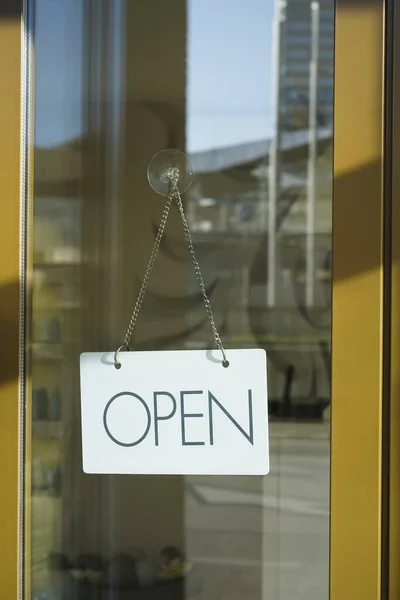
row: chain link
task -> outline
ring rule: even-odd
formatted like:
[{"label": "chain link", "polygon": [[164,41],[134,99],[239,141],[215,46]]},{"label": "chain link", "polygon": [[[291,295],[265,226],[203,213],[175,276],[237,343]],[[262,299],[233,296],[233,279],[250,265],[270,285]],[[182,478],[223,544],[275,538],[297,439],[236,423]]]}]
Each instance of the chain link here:
[{"label": "chain link", "polygon": [[205,308],[211,327],[215,343],[217,347],[221,352],[223,357],[223,365],[228,367],[228,363],[223,345],[215,323],[210,301],[208,297],[198,261],[195,254],[194,247],[189,226],[186,219],[181,198],[177,184],[179,179],[179,171],[175,168],[169,170],[168,176],[171,182],[171,188],[164,209],[161,219],[160,224],[152,250],[139,292],[126,333],[123,345],[115,352],[114,357],[115,366],[119,368],[121,366],[117,358],[118,352],[124,349],[129,351],[129,345],[145,295],[163,235],[171,206],[174,199],[176,200],[181,219],[183,226],[185,238],[187,242],[197,281],[199,285]]}]

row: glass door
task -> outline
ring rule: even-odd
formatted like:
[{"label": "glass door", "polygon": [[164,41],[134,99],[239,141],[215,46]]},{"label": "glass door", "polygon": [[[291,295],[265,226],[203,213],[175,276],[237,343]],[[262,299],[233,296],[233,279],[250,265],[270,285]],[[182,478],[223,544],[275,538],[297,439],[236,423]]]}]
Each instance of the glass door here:
[{"label": "glass door", "polygon": [[[242,2],[206,2],[57,2],[41,0],[35,4],[35,118],[33,248],[31,470],[31,599],[51,598],[200,597],[209,598],[328,598],[329,570],[330,367],[334,1]],[[227,347],[261,347],[267,350],[271,457],[271,472],[267,477],[89,476],[82,473],[78,358],[81,351],[119,347],[143,275],[164,204],[146,182],[146,168],[153,154],[168,146],[186,151],[195,167],[195,182],[184,199],[196,250],[219,327]],[[132,344],[135,349],[201,349],[210,346],[212,340],[176,214],[171,215]]]},{"label": "glass door", "polygon": [[[3,397],[12,407],[2,428],[13,433],[0,442],[0,451],[16,457],[4,484],[11,524],[20,525],[20,536],[14,545],[8,597],[27,600],[224,599],[318,600],[379,597],[382,583],[383,391],[382,387],[383,257],[383,104],[381,99],[384,15],[377,0],[353,5],[332,0],[150,0],[141,3],[124,0],[29,0],[5,18],[14,46],[0,27],[0,48],[12,48],[19,66],[18,43],[22,42],[22,81],[3,71],[13,84],[14,101],[22,91],[22,132],[15,117],[5,141],[22,138],[19,168],[2,175],[13,195],[16,211],[3,214],[14,224],[12,275],[20,282],[7,306],[20,301],[20,356],[16,332],[10,381],[21,381]],[[152,157],[166,147],[186,152],[194,166],[195,181],[182,199],[215,318],[226,348],[263,348],[267,352],[270,472],[267,476],[185,476],[87,475],[82,468],[79,361],[81,352],[113,350],[121,346],[157,232],[165,202],[150,187],[145,173]],[[176,208],[172,209],[130,350],[208,349],[214,344]],[[355,107],[349,95],[353,81],[361,102]],[[21,174],[23,178],[21,211],[17,200]],[[15,243],[15,222],[23,233]],[[371,60],[362,58],[367,41]],[[11,512],[19,493],[20,511]]]}]

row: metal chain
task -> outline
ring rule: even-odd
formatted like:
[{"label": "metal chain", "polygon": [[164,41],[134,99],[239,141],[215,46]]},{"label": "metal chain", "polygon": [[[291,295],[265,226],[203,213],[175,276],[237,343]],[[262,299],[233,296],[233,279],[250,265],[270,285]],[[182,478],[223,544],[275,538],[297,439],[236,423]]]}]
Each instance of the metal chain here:
[{"label": "metal chain", "polygon": [[184,234],[187,242],[195,273],[200,289],[213,334],[216,347],[222,352],[224,364],[227,361],[225,351],[219,334],[215,322],[210,301],[207,294],[204,283],[199,264],[196,257],[189,226],[188,225],[184,211],[181,196],[175,184],[172,191],[176,200],[180,214],[184,230]]},{"label": "metal chain", "polygon": [[173,200],[173,196],[169,195],[166,202],[156,237],[152,250],[141,286],[132,314],[127,330],[122,348],[128,349],[130,340],[135,326],[146,291],[155,262],[158,251],[165,228],[171,206]]},{"label": "metal chain", "polygon": [[160,224],[148,263],[143,280],[127,330],[123,345],[118,348],[114,354],[114,362],[117,369],[121,366],[117,359],[118,352],[124,349],[129,351],[129,345],[146,291],[163,235],[171,206],[173,200],[176,200],[184,230],[184,234],[186,239],[195,273],[200,289],[213,334],[214,340],[217,347],[221,352],[223,357],[223,366],[229,366],[223,345],[215,323],[210,301],[206,291],[199,264],[196,257],[188,223],[185,216],[182,200],[177,185],[179,178],[179,172],[176,168],[172,168],[168,174],[171,184],[170,194],[169,192],[161,219]]}]

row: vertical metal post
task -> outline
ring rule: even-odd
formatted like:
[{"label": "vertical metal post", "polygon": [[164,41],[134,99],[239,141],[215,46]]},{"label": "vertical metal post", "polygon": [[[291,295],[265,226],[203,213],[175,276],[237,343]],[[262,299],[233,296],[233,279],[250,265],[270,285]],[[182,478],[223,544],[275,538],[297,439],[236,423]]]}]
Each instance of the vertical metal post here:
[{"label": "vertical metal post", "polygon": [[[121,279],[121,218],[122,197],[121,182],[121,169],[124,128],[124,116],[122,107],[125,100],[125,33],[126,11],[125,0],[117,0],[112,3],[104,5],[101,9],[95,3],[95,7],[103,11],[108,21],[107,38],[104,43],[108,44],[108,59],[107,86],[109,86],[110,100],[106,102],[107,111],[104,116],[107,126],[107,165],[110,177],[106,179],[108,207],[108,237],[107,242],[109,257],[107,284],[108,289],[109,323],[108,338],[113,344],[115,333],[119,326],[118,315],[120,306],[120,298],[115,298],[115,292]],[[104,546],[110,548],[115,551],[118,544],[116,533],[116,518],[118,502],[118,484],[114,478],[107,478],[103,483],[102,494],[108,501],[104,516],[108,523],[106,538],[103,542]]]},{"label": "vertical metal post", "polygon": [[191,190],[187,195],[187,207],[188,221],[191,228],[195,228],[197,223],[197,190]]},{"label": "vertical metal post", "polygon": [[307,194],[306,225],[306,305],[309,307],[314,305],[315,287],[315,219],[316,185],[317,149],[317,93],[318,73],[319,51],[319,21],[320,17],[319,2],[313,1],[311,4],[311,51],[309,81],[309,142],[308,165]]},{"label": "vertical metal post", "polygon": [[262,233],[266,232],[268,227],[268,187],[269,175],[268,158],[267,155],[261,163],[258,176],[259,184],[259,212],[258,210],[259,217],[257,229],[260,228]]},{"label": "vertical metal post", "polygon": [[110,97],[108,104],[108,111],[105,116],[107,120],[107,141],[108,149],[107,158],[109,170],[109,178],[107,196],[109,203],[108,228],[109,229],[108,248],[110,263],[110,269],[108,287],[110,312],[109,329],[109,338],[113,344],[115,333],[118,329],[119,324],[117,315],[119,311],[115,301],[115,291],[118,287],[118,283],[120,275],[121,255],[121,245],[115,242],[121,238],[121,169],[124,128],[124,116],[122,108],[125,96],[125,42],[124,38],[125,26],[125,0],[117,0],[108,5],[104,5],[108,21],[107,43],[109,44],[108,69],[107,75]]},{"label": "vertical metal post", "polygon": [[274,29],[273,40],[273,69],[274,73],[273,88],[274,99],[273,103],[274,121],[274,129],[271,141],[271,145],[269,159],[269,192],[268,215],[267,272],[267,306],[272,308],[275,304],[276,290],[276,208],[280,190],[280,132],[281,126],[280,119],[282,55],[282,24],[286,18],[286,0],[276,0],[275,7]]}]

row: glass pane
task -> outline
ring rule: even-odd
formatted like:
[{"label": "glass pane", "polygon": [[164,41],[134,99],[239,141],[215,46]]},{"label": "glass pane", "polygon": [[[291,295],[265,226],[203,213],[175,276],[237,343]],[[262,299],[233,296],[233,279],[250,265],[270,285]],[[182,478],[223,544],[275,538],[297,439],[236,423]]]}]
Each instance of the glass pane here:
[{"label": "glass pane", "polygon": [[[118,0],[32,0],[35,16],[34,112],[35,116],[32,335],[30,340],[32,389],[27,468],[32,490],[26,516],[31,530],[26,595],[31,600],[162,598],[305,600],[328,599],[329,572],[330,348],[333,70],[334,0],[252,0],[149,0],[141,2]],[[165,201],[149,187],[145,174],[151,156],[168,146],[188,152],[196,169],[195,181],[184,197],[185,208],[218,328],[227,348],[261,347],[267,350],[271,473],[267,477],[100,476],[83,474],[80,421],[79,356],[82,351],[114,350],[122,343],[155,237]],[[133,349],[191,349],[212,347],[213,341],[176,210],[172,212],[133,338]]]}]

